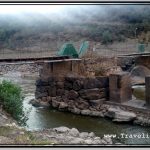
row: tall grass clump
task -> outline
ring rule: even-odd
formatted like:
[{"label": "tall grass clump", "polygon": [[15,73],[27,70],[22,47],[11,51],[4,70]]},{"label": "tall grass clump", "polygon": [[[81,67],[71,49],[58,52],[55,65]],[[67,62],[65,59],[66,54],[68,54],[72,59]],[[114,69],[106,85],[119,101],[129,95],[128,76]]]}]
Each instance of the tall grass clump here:
[{"label": "tall grass clump", "polygon": [[24,113],[23,108],[23,97],[21,88],[17,85],[9,81],[3,80],[1,84],[0,82],[0,102],[6,112],[8,112],[14,119],[18,121],[19,124],[25,123],[26,118],[27,119]]}]

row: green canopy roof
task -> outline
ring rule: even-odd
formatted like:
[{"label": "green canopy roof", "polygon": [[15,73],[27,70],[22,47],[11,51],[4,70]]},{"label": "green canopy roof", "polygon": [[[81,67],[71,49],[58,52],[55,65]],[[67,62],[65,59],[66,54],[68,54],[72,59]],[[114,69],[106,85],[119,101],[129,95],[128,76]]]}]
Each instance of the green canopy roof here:
[{"label": "green canopy roof", "polygon": [[58,55],[63,56],[70,56],[74,58],[78,58],[78,53],[73,45],[74,44],[69,43],[65,43],[62,47],[58,53]]}]

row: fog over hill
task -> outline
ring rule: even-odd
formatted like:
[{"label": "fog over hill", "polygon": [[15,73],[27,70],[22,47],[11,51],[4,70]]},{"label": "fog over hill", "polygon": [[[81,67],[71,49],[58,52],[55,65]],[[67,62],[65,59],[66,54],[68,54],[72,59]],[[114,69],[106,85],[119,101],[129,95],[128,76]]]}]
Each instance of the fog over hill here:
[{"label": "fog over hill", "polygon": [[[135,34],[135,29],[138,28],[137,35],[144,31],[145,32],[150,30],[150,5],[53,5],[41,5],[43,6],[33,5],[32,7],[27,5],[23,6],[17,6],[13,5],[8,7],[11,9],[6,9],[1,9],[0,14],[0,39],[1,43],[0,48],[9,48],[14,49],[21,46],[17,41],[20,40],[25,41],[34,40],[38,42],[49,42],[61,40],[66,41],[75,41],[81,38],[82,39],[97,41],[101,42],[104,44],[111,43],[115,41],[123,41],[127,38],[134,38]],[[31,44],[27,43],[25,45],[22,41],[22,47],[28,46]],[[1,4],[0,8],[4,8]]]}]

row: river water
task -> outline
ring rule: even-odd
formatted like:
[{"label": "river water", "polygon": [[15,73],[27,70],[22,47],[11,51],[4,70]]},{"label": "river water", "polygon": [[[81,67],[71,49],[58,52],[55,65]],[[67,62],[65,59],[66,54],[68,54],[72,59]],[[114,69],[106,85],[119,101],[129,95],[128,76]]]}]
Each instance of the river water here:
[{"label": "river water", "polygon": [[[115,138],[114,141],[120,142],[124,144],[129,144],[138,145],[145,144],[143,145],[150,144],[150,128],[148,127],[144,127],[136,125],[128,124],[115,123],[110,120],[104,118],[100,118],[84,116],[76,115],[66,112],[61,112],[51,108],[47,109],[41,108],[36,108],[29,104],[29,101],[34,98],[35,86],[36,77],[26,76],[22,77],[20,73],[18,72],[19,73],[14,72],[16,73],[9,73],[0,77],[0,80],[10,80],[18,84],[22,87],[25,98],[24,99],[24,107],[25,111],[30,111],[28,115],[28,119],[26,123],[26,128],[32,130],[36,129],[51,128],[62,126],[66,126],[70,128],[76,128],[81,132],[93,132],[98,136],[102,136],[105,134],[116,134],[116,136],[121,138]],[[130,135],[137,134],[149,135],[149,138],[122,138],[121,134],[126,134]]]}]

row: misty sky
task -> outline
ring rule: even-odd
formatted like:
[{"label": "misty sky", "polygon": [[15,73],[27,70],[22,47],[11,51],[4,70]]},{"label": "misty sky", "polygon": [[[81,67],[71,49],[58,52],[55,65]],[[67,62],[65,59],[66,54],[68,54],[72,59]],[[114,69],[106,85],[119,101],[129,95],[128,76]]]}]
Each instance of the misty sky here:
[{"label": "misty sky", "polygon": [[66,6],[60,5],[0,5],[0,14],[12,14],[25,13],[27,12],[38,13],[36,12],[41,13],[54,12],[58,12],[63,10]]}]

